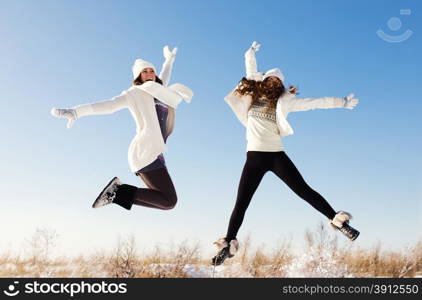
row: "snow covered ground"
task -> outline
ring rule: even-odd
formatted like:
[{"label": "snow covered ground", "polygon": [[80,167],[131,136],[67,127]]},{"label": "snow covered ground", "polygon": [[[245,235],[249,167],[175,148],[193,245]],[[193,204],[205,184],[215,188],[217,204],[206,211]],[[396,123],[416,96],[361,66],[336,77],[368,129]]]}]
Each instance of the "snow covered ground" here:
[{"label": "snow covered ground", "polygon": [[[309,251],[293,259],[292,263],[281,266],[278,273],[284,274],[284,277],[332,277],[355,277],[348,270],[347,266],[343,265],[335,260],[329,251],[320,251],[316,248],[311,248]],[[211,265],[192,265],[188,264],[183,267],[183,271],[187,274],[188,277],[197,278],[254,278],[253,271],[256,271],[252,267],[248,268],[238,262],[230,263],[214,267]],[[153,273],[161,273],[166,269],[174,268],[174,265],[168,264],[154,264],[148,266]],[[272,265],[259,265],[260,274],[271,274],[270,271],[273,267]]]},{"label": "snow covered ground", "polygon": [[70,277],[93,278],[119,277],[170,278],[180,277],[197,278],[253,278],[257,277],[272,278],[312,278],[389,277],[411,277],[422,278],[421,264],[422,260],[422,243],[401,252],[382,250],[380,246],[370,249],[362,249],[338,248],[337,244],[325,238],[325,243],[322,238],[317,239],[310,237],[307,246],[303,251],[291,252],[288,246],[283,246],[276,251],[264,252],[254,249],[246,244],[239,251],[234,258],[227,259],[223,265],[214,267],[210,263],[210,255],[205,255],[196,247],[189,247],[184,244],[180,246],[162,250],[158,248],[151,252],[139,253],[132,240],[120,242],[114,251],[99,251],[84,255],[74,256],[52,256],[43,248],[30,248],[27,255],[14,254],[10,251],[0,254],[0,277],[50,277],[63,278]]},{"label": "snow covered ground", "polygon": [[[144,274],[150,274],[150,277],[170,277],[176,269],[180,272],[185,274],[185,277],[192,278],[253,278],[255,269],[246,267],[238,262],[234,262],[214,267],[213,265],[197,264],[191,264],[181,265],[166,263],[158,263],[140,266]],[[32,265],[16,265],[12,263],[0,264],[0,269],[1,277],[41,277],[45,278],[52,277],[90,277],[99,278],[112,277],[112,273],[107,272],[101,265],[87,266],[85,270],[70,263],[62,265],[50,266],[40,270],[38,266]],[[313,277],[320,278],[350,278],[356,276],[347,270],[347,267],[332,261],[324,261],[316,262],[308,257],[304,257],[293,260],[293,263],[281,267],[284,277],[291,278],[309,278]],[[260,272],[261,277],[265,277],[266,271],[272,269],[273,265],[261,265]],[[422,273],[417,273],[413,278],[422,278]],[[168,274],[165,276],[161,275]]]}]

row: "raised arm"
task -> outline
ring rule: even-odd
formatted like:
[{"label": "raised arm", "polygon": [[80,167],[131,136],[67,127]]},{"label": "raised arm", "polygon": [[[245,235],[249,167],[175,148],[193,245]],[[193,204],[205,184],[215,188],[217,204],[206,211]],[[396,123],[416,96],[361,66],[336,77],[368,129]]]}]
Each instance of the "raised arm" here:
[{"label": "raised arm", "polygon": [[163,82],[163,86],[167,86],[170,80],[172,69],[173,63],[174,63],[177,51],[177,47],[173,48],[174,49],[170,51],[169,47],[166,45],[163,49],[163,53],[165,60],[162,66],[161,73],[160,71],[159,77]]},{"label": "raised arm", "polygon": [[290,112],[299,111],[303,111],[317,109],[343,108],[352,109],[358,104],[359,100],[355,98],[353,94],[351,94],[343,98],[337,97],[332,97],[310,98],[299,98],[293,97],[288,99],[288,107]]},{"label": "raised arm", "polygon": [[245,53],[245,57],[246,77],[247,79],[258,80],[261,78],[261,74],[258,71],[256,57],[255,53],[259,50],[260,46],[256,41],[254,41],[251,46]]},{"label": "raised arm", "polygon": [[62,109],[54,108],[51,110],[51,114],[56,117],[60,118],[64,118],[68,119],[67,128],[71,128],[75,120],[79,118],[84,116],[93,115],[110,114],[122,109],[128,107],[127,102],[127,91],[123,91],[121,94],[110,99],[97,102],[93,103],[78,105],[72,108]]}]

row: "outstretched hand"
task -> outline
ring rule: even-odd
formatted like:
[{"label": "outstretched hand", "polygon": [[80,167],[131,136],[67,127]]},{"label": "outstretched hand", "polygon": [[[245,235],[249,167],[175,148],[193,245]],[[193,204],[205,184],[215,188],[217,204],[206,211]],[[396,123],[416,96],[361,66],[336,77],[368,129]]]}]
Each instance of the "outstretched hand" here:
[{"label": "outstretched hand", "polygon": [[355,98],[353,93],[352,93],[345,97],[344,96],[345,102],[345,103],[344,107],[348,109],[352,109],[359,103],[359,99]]},{"label": "outstretched hand", "polygon": [[77,115],[75,109],[64,109],[52,108],[51,113],[54,117],[60,118],[64,118],[68,119],[68,121],[66,126],[69,130],[73,125],[74,121],[77,119]]},{"label": "outstretched hand", "polygon": [[163,54],[166,60],[167,60],[173,59],[174,61],[177,51],[177,47],[174,47],[172,51],[171,49],[170,51],[169,46],[166,45],[163,49]]},{"label": "outstretched hand", "polygon": [[259,44],[255,41],[254,40],[251,46],[251,49],[255,52],[259,51],[261,45]]}]

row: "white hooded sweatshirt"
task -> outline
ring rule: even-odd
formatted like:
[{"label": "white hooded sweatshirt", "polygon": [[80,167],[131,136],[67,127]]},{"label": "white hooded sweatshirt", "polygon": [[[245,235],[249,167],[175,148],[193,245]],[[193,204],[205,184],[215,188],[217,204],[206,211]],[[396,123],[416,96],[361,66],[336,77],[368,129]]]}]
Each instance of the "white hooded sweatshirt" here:
[{"label": "white hooded sweatshirt", "polygon": [[154,97],[169,106],[168,113],[166,138],[172,133],[175,121],[175,109],[182,99],[189,103],[193,94],[189,88],[180,84],[174,84],[167,87],[170,78],[172,66],[174,60],[166,60],[160,73],[159,78],[163,81],[163,85],[150,81],[138,86],[133,86],[123,92],[119,95],[110,99],[94,103],[79,105],[75,107],[78,118],[83,116],[103,114],[110,114],[122,109],[127,108],[130,112],[136,123],[136,134],[131,143],[128,152],[128,160],[131,171],[134,173],[153,162],[158,155],[166,151],[166,146],[160,128],[155,107]]}]

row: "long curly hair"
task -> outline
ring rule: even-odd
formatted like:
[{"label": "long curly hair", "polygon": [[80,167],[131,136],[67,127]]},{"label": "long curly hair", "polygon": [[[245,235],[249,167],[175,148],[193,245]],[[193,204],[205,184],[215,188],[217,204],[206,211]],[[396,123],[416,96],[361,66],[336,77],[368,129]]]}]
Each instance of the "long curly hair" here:
[{"label": "long curly hair", "polygon": [[291,85],[287,91],[283,84],[280,80],[278,81],[272,81],[267,78],[265,80],[261,81],[250,80],[244,77],[240,81],[235,93],[241,96],[248,96],[248,95],[252,97],[252,105],[258,101],[266,103],[267,110],[275,109],[276,107],[278,98],[287,92],[291,94],[297,94],[298,90],[296,86]]}]

